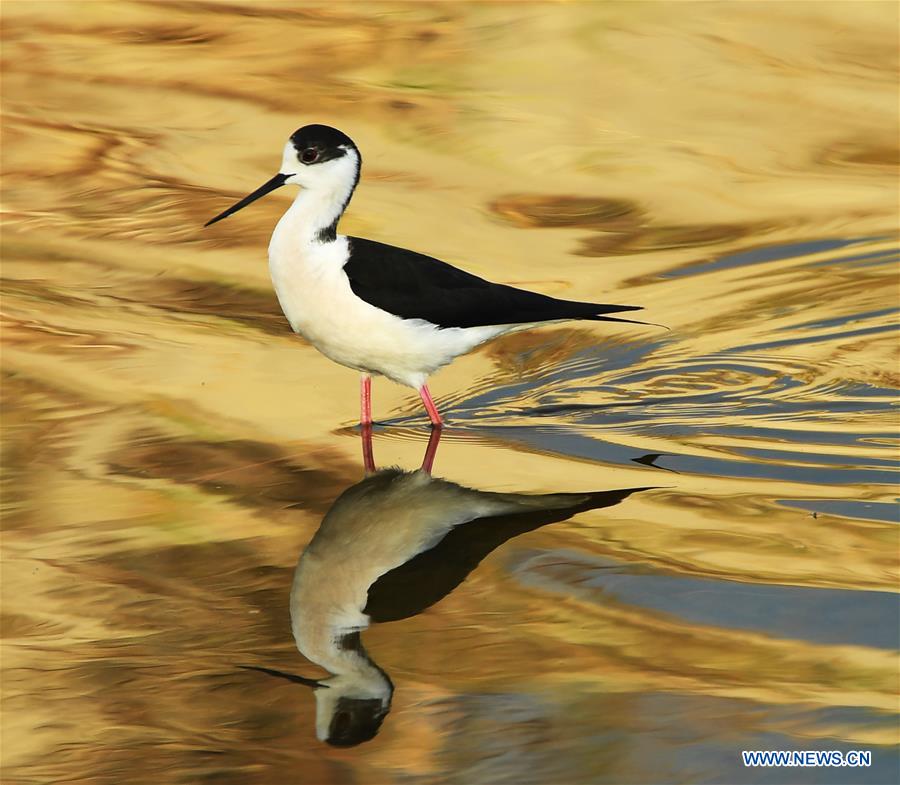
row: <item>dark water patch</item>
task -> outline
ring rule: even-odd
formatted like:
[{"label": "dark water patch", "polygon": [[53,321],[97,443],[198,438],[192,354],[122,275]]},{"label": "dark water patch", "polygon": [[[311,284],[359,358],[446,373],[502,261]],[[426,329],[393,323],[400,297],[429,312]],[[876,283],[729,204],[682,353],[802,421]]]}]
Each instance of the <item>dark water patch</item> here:
[{"label": "dark water patch", "polygon": [[74,308],[95,307],[100,303],[119,302],[154,308],[172,313],[205,315],[232,321],[272,335],[293,335],[279,307],[274,293],[212,281],[200,281],[158,276],[147,279],[133,280],[115,289],[94,286],[86,290],[77,291],[72,287],[48,286],[44,280],[2,279],[3,296]]},{"label": "dark water patch", "polygon": [[[368,16],[364,16],[345,9],[337,9],[327,7],[294,8],[280,3],[269,4],[230,2],[217,2],[213,0],[179,0],[177,7],[183,11],[198,14],[205,18],[211,11],[220,15],[298,23],[297,31],[303,31],[302,24],[347,24],[355,21],[373,23],[377,21]],[[143,0],[143,5],[158,6],[163,13],[168,13],[172,5],[171,0]]]},{"label": "dark water patch", "polygon": [[883,258],[867,261],[863,261],[857,262],[854,266],[855,269],[871,268],[889,264],[892,265],[900,261],[900,253],[896,256]]},{"label": "dark water patch", "polygon": [[62,306],[84,307],[95,304],[91,299],[75,295],[70,291],[64,291],[63,287],[47,285],[46,280],[1,278],[0,283],[0,289],[5,297],[13,297],[24,300],[30,300]]},{"label": "dark water patch", "polygon": [[61,637],[71,630],[69,626],[58,622],[39,618],[20,613],[3,611],[0,615],[0,638],[6,641],[29,638]]},{"label": "dark water patch", "polygon": [[850,266],[861,267],[872,266],[894,262],[900,260],[900,250],[894,249],[880,251],[857,255],[833,258],[815,262],[811,262],[806,265],[808,267],[831,267]]},{"label": "dark water patch", "polygon": [[677,618],[691,624],[758,632],[777,638],[833,645],[860,645],[894,651],[900,638],[900,596],[887,592],[815,588],[786,585],[754,584],[721,579],[701,578],[664,574],[647,565],[637,565],[571,551],[523,551],[510,558],[510,571],[524,584],[566,596],[574,594],[583,600],[601,603],[616,602]]},{"label": "dark water patch", "polygon": [[516,194],[500,197],[487,205],[491,212],[505,221],[522,228],[551,228],[572,227],[606,229],[618,227],[622,228],[633,225],[641,218],[642,211],[637,204],[627,200],[598,197],[583,197],[559,195]]},{"label": "dark water patch", "polygon": [[781,428],[761,424],[757,426],[742,426],[723,423],[717,427],[717,434],[743,439],[757,438],[769,441],[775,440],[793,444],[854,447],[875,444],[886,448],[894,445],[899,435],[895,432],[866,432],[832,431]]},{"label": "dark water patch", "polygon": [[822,499],[818,500],[777,500],[779,504],[812,512],[848,518],[878,521],[892,523],[900,523],[900,500],[893,502],[876,502],[845,500]]},{"label": "dark water patch", "polygon": [[857,484],[872,484],[895,485],[900,481],[900,474],[894,472],[845,467],[831,469],[797,466],[786,464],[766,464],[735,460],[711,460],[704,457],[681,455],[661,458],[657,463],[662,466],[672,468],[681,473],[692,473],[700,475],[767,480],[767,479],[816,485],[845,486]]},{"label": "dark water patch", "polygon": [[[116,615],[106,620],[120,627],[127,627],[135,622],[173,640],[190,638],[197,629],[166,625],[167,603],[173,600],[201,616],[211,601],[216,604],[217,612],[222,618],[243,616],[242,626],[252,628],[253,636],[261,636],[270,641],[280,641],[290,623],[287,605],[284,601],[285,586],[289,585],[295,554],[290,554],[283,564],[267,564],[265,553],[259,550],[259,544],[249,531],[247,539],[196,543],[122,551],[76,566],[78,577],[85,582],[114,585],[126,588],[147,598],[153,597],[163,599],[146,607],[123,602],[117,606]],[[246,630],[240,642],[213,617],[206,619],[207,651],[215,659],[216,647],[239,648],[248,643]],[[246,618],[249,610],[254,618]]]},{"label": "dark water patch", "polygon": [[592,235],[581,240],[579,247],[573,252],[579,256],[595,257],[643,253],[653,251],[692,248],[729,243],[751,236],[757,237],[776,228],[772,225],[750,224],[699,224],[697,225],[665,226],[642,226],[634,231],[624,232],[609,231]]},{"label": "dark water patch", "polygon": [[161,276],[134,282],[122,293],[112,296],[116,300],[148,306],[173,313],[211,316],[239,323],[271,335],[291,336],[292,332],[281,311],[274,293],[270,291],[257,290],[211,281],[195,281]]},{"label": "dark water patch", "polygon": [[145,431],[134,434],[128,443],[106,457],[109,471],[115,474],[140,478],[164,479],[180,484],[197,486],[210,493],[227,496],[236,503],[252,507],[277,507],[297,506],[321,512],[327,509],[338,492],[352,481],[356,471],[348,466],[345,471],[338,467],[330,469],[322,466],[320,460],[313,466],[301,462],[304,452],[290,456],[274,445],[247,440],[216,442],[173,438],[157,433]]},{"label": "dark water patch", "polygon": [[[689,455],[672,451],[657,458],[653,465],[653,469],[662,469],[677,473],[711,477],[725,477],[805,483],[815,485],[845,486],[854,484],[895,485],[900,477],[897,472],[853,467],[827,468],[756,462],[720,457]],[[645,453],[633,447],[601,438],[596,434],[586,435],[584,430],[565,426],[530,427],[526,426],[479,426],[480,430],[494,437],[497,441],[522,445],[537,452],[556,454],[579,459],[615,465],[631,465]],[[699,428],[665,426],[659,430],[668,437],[680,437],[696,434]],[[645,428],[645,433],[654,431]]]},{"label": "dark water patch", "polygon": [[[610,382],[611,386],[635,384],[657,378],[663,375],[684,378],[702,379],[705,375],[710,377],[709,387],[715,388],[714,380],[721,380],[730,374],[741,381],[747,380],[760,382],[778,378],[781,374],[780,369],[750,364],[742,358],[735,360],[725,356],[705,358],[693,358],[675,367],[652,367],[633,371],[629,369],[623,374],[614,378],[614,382]],[[801,382],[782,376],[782,383],[800,386]]]},{"label": "dark water patch", "polygon": [[[126,27],[116,24],[107,25],[92,23],[86,19],[75,24],[67,25],[46,18],[32,18],[26,29],[32,35],[38,34],[42,36],[63,38],[74,35],[86,38],[97,38],[111,44],[140,45],[191,45],[211,43],[220,41],[225,37],[221,33],[198,27],[182,27],[165,24],[149,24],[145,22],[140,28]],[[20,28],[11,34],[14,38],[23,34],[23,24],[17,20],[10,20],[10,27]]]},{"label": "dark water patch", "polygon": [[865,262],[861,262],[855,265],[856,269],[868,268],[880,266],[887,264],[894,264],[900,261],[900,254],[896,257],[892,258],[888,258]]},{"label": "dark water patch", "polygon": [[[221,246],[224,239],[229,247],[252,247],[260,260],[265,258],[264,247],[280,212],[278,200],[262,204],[239,222],[212,230],[203,230],[203,224],[221,210],[222,196],[214,189],[157,175],[141,172],[141,187],[121,186],[106,169],[85,174],[82,179],[73,181],[73,187],[58,210],[59,220],[67,234],[105,240],[115,239],[154,247],[170,245],[208,247],[211,241]],[[98,201],[97,192],[102,186],[103,199]]]},{"label": "dark water patch", "polygon": [[[155,25],[137,28],[125,28],[118,26],[91,31],[91,34],[132,45],[194,46],[211,44],[220,41],[225,37],[223,33],[197,27],[192,28],[188,27],[163,25]],[[80,30],[81,35],[88,31]]]},{"label": "dark water patch", "polygon": [[529,194],[516,194],[498,198],[488,205],[489,211],[506,222],[521,228],[574,228],[593,229],[596,233],[582,239],[574,253],[581,256],[598,257],[721,244],[752,236],[758,236],[774,228],[772,224],[749,223],[693,224],[653,226],[639,205],[628,200],[599,197],[558,196]]},{"label": "dark water patch", "polygon": [[815,320],[777,328],[778,332],[788,331],[800,329],[806,329],[825,328],[843,326],[852,322],[869,320],[896,313],[900,313],[900,308],[891,307],[857,313],[853,313],[832,318]]},{"label": "dark water patch", "polygon": [[710,261],[689,264],[660,274],[662,278],[684,277],[770,262],[796,258],[883,239],[879,237],[862,237],[860,238],[844,238],[822,239],[762,246],[735,253],[727,254]]},{"label": "dark water patch", "polygon": [[[599,411],[624,407],[638,407],[644,404],[638,401],[632,402],[618,402],[606,404],[572,403],[564,403],[540,405],[529,408],[526,412],[528,416],[545,417],[571,416],[576,419],[581,413],[595,413]],[[596,388],[601,390],[604,388]]]},{"label": "dark water patch", "polygon": [[[735,453],[768,461],[789,462],[799,462],[807,464],[824,466],[829,465],[843,467],[863,466],[878,467],[890,467],[900,469],[900,460],[885,458],[877,458],[863,455],[855,456],[836,454],[826,454],[805,449],[801,451],[782,450],[767,448],[744,447],[740,446],[730,449]],[[900,481],[900,473],[897,480]]]},{"label": "dark water patch", "polygon": [[824,342],[831,340],[840,340],[848,338],[900,330],[900,325],[882,325],[835,333],[829,333],[822,335],[799,337],[775,341],[762,342],[735,347],[732,351],[736,353],[764,349],[771,349],[781,347]]},{"label": "dark water patch", "polygon": [[[577,771],[577,777],[583,778],[588,771],[573,766],[578,758],[569,754],[559,755],[559,729],[554,727],[559,718],[552,716],[559,710],[549,696],[527,692],[493,691],[487,694],[472,691],[444,698],[441,714],[455,719],[451,728],[447,728],[449,738],[441,754],[452,775],[444,780],[450,785],[474,783],[537,785],[544,783],[574,783],[572,771]],[[593,744],[591,735],[574,741],[578,747]],[[595,749],[594,757],[603,757],[605,753]]]},{"label": "dark water patch", "polygon": [[856,169],[870,168],[876,171],[872,173],[882,174],[884,170],[894,170],[900,167],[900,148],[889,142],[874,144],[869,141],[846,141],[828,147],[818,158],[820,163],[841,166]]}]

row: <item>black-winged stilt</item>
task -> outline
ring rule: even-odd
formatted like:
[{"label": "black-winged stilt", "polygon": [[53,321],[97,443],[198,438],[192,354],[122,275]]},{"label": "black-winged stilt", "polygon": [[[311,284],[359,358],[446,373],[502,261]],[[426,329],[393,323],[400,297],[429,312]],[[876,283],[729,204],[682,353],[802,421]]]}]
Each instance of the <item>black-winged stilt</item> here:
[{"label": "black-winged stilt", "polygon": [[270,273],[281,308],[292,328],[330,359],[361,372],[361,424],[371,424],[371,375],[382,375],[418,391],[434,428],[443,423],[425,382],[431,373],[481,344],[500,335],[547,322],[577,319],[636,323],[605,314],[635,310],[641,307],[568,301],[488,281],[423,254],[361,238],[338,235],[337,226],[360,178],[361,156],[356,144],[341,131],[324,125],[306,125],[295,132],[285,144],[280,172],[252,193],[206,223],[206,227],[225,218],[277,188],[287,184],[302,186],[299,194],[277,224],[269,245]]}]

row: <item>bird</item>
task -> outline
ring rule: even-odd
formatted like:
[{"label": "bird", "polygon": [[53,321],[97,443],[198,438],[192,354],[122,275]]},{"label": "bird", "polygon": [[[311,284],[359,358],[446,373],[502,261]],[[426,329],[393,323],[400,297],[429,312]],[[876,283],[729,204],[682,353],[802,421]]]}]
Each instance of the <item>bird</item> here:
[{"label": "bird", "polygon": [[[610,507],[649,487],[581,492],[529,494],[477,490],[432,475],[430,467],[442,430],[432,429],[422,468],[411,472],[395,467],[374,470],[367,465],[365,478],[343,491],[326,513],[314,535],[297,560],[290,593],[291,628],[298,651],[329,673],[327,677],[311,678],[251,664],[237,667],[283,678],[313,689],[316,703],[316,738],[333,746],[353,746],[373,739],[391,708],[394,685],[388,673],[375,662],[364,646],[360,635],[373,623],[385,623],[413,617],[433,606],[457,588],[489,553],[514,537],[583,512]],[[371,441],[371,431],[362,431],[362,439]],[[363,455],[372,453],[371,445],[363,445]]]},{"label": "bird", "polygon": [[444,423],[426,384],[431,374],[476,347],[503,334],[553,322],[579,320],[643,323],[607,314],[638,310],[642,307],[565,300],[489,281],[427,255],[368,239],[341,235],[337,227],[360,181],[362,153],[352,139],[337,128],[312,123],[296,130],[284,145],[279,172],[266,183],[207,222],[208,228],[282,186],[299,185],[301,190],[276,225],[268,249],[270,274],[279,304],[291,328],[331,360],[360,372],[360,424],[372,427],[371,376],[381,376],[417,390],[434,429]]}]

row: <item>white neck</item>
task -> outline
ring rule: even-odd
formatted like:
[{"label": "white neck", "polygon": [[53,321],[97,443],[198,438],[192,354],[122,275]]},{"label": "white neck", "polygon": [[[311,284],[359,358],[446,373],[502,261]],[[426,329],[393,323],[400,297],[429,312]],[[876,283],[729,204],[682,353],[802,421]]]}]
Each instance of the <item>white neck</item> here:
[{"label": "white neck", "polygon": [[354,191],[359,171],[359,156],[352,150],[348,150],[345,155],[337,159],[315,166],[291,176],[286,183],[300,185],[300,190],[290,207],[279,221],[272,238],[274,243],[277,237],[286,239],[292,243],[326,243],[335,240],[336,226]]},{"label": "white neck", "polygon": [[279,221],[273,234],[273,241],[277,235],[283,235],[294,242],[300,241],[304,243],[319,242],[328,242],[331,238],[331,227],[335,226],[343,212],[349,193],[324,193],[301,188],[292,204]]},{"label": "white neck", "polygon": [[304,656],[335,674],[353,673],[366,670],[368,663],[354,647],[346,648],[341,645],[343,637],[364,631],[369,625],[369,619],[361,610],[366,602],[369,582],[356,580],[352,574],[335,568],[334,563],[319,558],[307,548],[301,557],[295,570],[290,599],[290,611],[293,633],[297,647]]}]

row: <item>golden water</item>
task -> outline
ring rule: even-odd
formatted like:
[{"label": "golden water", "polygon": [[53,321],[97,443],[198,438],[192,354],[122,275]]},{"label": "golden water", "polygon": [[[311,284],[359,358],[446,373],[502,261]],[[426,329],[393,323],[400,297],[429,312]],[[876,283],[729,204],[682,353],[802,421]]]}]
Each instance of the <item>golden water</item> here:
[{"label": "golden water", "polygon": [[[896,782],[898,674],[896,458],[897,58],[895,3],[500,3],[46,2],[5,0],[3,8],[3,364],[4,368],[3,751],[4,783],[503,783]],[[486,346],[433,377],[431,389],[449,421],[434,474],[482,491],[538,493],[656,487],[499,544],[456,590],[422,613],[365,631],[365,647],[396,684],[392,710],[376,740],[347,751],[316,742],[314,703],[308,689],[237,667],[245,663],[321,677],[294,649],[287,607],[293,566],[337,495],[362,478],[355,373],[330,363],[288,331],[269,287],[265,242],[289,195],[278,193],[206,231],[201,224],[275,173],[285,137],[305,122],[326,122],[349,132],[364,153],[364,179],[341,229],[438,256],[487,277],[566,297],[643,305],[646,318],[671,329],[572,324],[519,334]],[[417,468],[427,439],[423,412],[411,391],[375,381],[377,463]],[[875,766],[850,770],[743,770],[740,749],[873,749]]]}]

